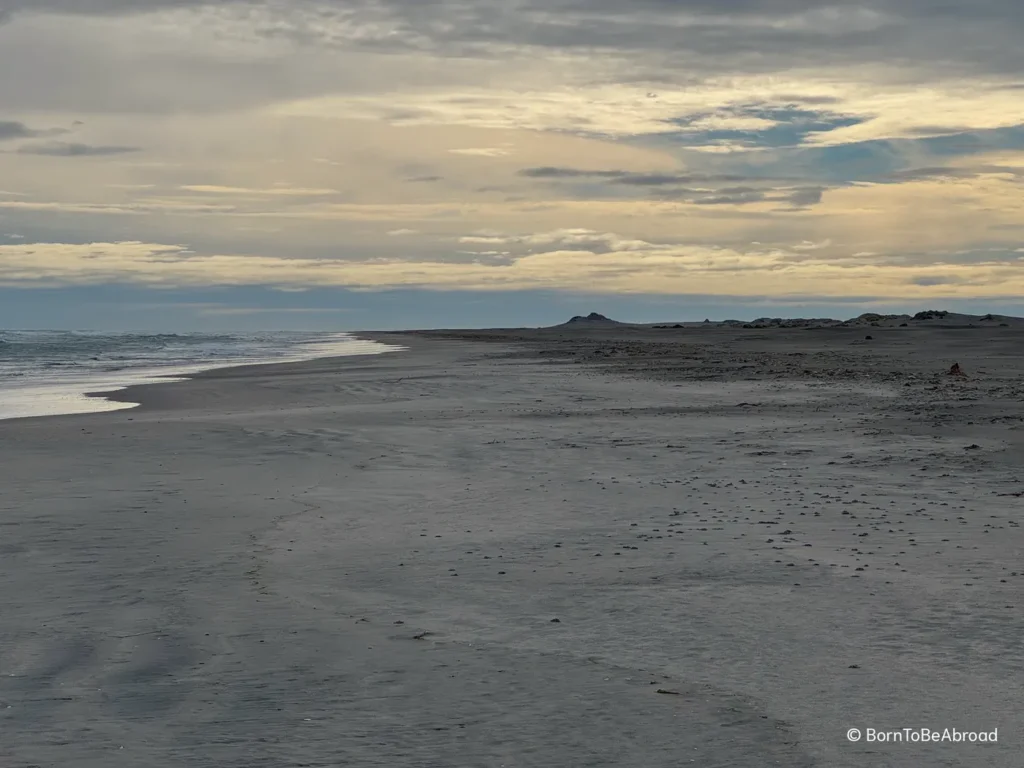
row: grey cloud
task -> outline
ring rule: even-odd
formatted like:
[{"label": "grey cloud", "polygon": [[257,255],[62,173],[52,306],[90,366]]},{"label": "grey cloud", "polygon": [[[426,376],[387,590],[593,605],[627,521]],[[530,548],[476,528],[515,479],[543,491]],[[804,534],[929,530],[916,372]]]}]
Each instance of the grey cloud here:
[{"label": "grey cloud", "polygon": [[19,138],[26,138],[36,136],[37,132],[30,129],[22,123],[9,121],[0,121],[0,140],[7,140]]},{"label": "grey cloud", "polygon": [[694,204],[703,205],[746,204],[764,201],[767,197],[764,191],[753,191],[748,193],[736,194],[717,194],[693,199],[689,201]]},{"label": "grey cloud", "polygon": [[[690,173],[674,175],[642,174],[626,174],[619,178],[615,179],[615,183],[626,184],[636,186],[662,186],[672,184],[717,183],[727,183],[748,182],[758,180],[766,180],[758,177],[733,174],[721,174]],[[784,180],[775,176],[772,180]]]},{"label": "grey cloud", "polygon": [[[508,55],[509,46],[530,46],[608,55],[615,75],[593,74],[594,83],[699,83],[709,76],[774,72],[792,68],[891,63],[893,76],[919,81],[971,73],[1018,75],[1024,68],[1024,4],[1017,0],[976,0],[970,4],[943,0],[864,0],[852,5],[826,0],[540,0],[165,0],[0,0],[0,16],[58,13],[103,16],[189,8],[215,10],[226,31],[252,41],[260,37],[305,42],[302,57],[232,57],[220,51],[190,55],[156,54],[137,61],[138,69],[125,67],[119,51],[90,53],[88,41],[69,40],[66,52],[40,31],[48,50],[32,37],[5,39],[2,64],[21,63],[33,77],[0,80],[0,102],[26,110],[66,110],[133,112],[198,111],[209,112],[333,92],[373,92],[383,79],[432,78],[431,72],[398,74],[385,63],[372,77],[356,68],[318,66],[316,50],[330,47],[342,52],[425,52],[444,57],[472,56],[498,59]],[[419,111],[396,109],[389,119],[398,123],[421,117]],[[793,96],[792,101],[805,105],[834,103],[832,98]],[[113,71],[116,83],[105,88],[82,86],[109,79]],[[69,59],[75,60],[73,76],[62,75]],[[188,87],[150,88],[152,81]],[[32,68],[37,56],[48,64]]]},{"label": "grey cloud", "polygon": [[[105,52],[93,44],[110,30],[78,40],[69,36],[64,49],[50,27],[4,38],[1,66],[23,66],[31,77],[0,79],[0,102],[27,114],[35,111],[132,112],[215,112],[330,93],[379,93],[389,82],[443,82],[429,70],[402,73],[400,60],[382,58],[372,74],[355,67],[323,66],[318,52],[329,46],[346,56],[358,51],[423,52],[445,59],[462,56],[501,58],[518,45],[604,55],[609,65],[595,68],[592,83],[637,83],[639,88],[657,89],[656,81],[675,85],[704,82],[708,77],[773,72],[809,66],[825,69],[846,65],[891,65],[891,77],[919,82],[971,74],[999,74],[1019,82],[1024,66],[1024,3],[1019,0],[860,0],[852,5],[829,0],[548,0],[195,0],[0,0],[0,16],[58,13],[105,16],[171,9],[214,9],[226,32],[257,44],[259,37],[305,42],[301,56],[232,56],[229,49],[175,54],[162,51],[128,60],[116,46]],[[778,100],[806,106],[838,103],[836,98],[780,93]],[[396,107],[387,119],[400,124],[422,117],[421,111]],[[637,179],[624,179],[621,183],[643,186]]]},{"label": "grey cloud", "polygon": [[0,141],[24,138],[29,138],[58,135],[69,132],[65,129],[56,128],[54,129],[34,129],[27,126],[23,123],[15,121],[0,121]]},{"label": "grey cloud", "polygon": [[689,175],[683,176],[664,174],[629,174],[613,179],[615,183],[637,186],[663,186],[684,183],[691,183],[694,179]]},{"label": "grey cloud", "polygon": [[973,177],[977,175],[974,171],[964,168],[944,167],[936,166],[902,170],[887,175],[884,180],[895,181],[909,181],[948,177],[960,178]]},{"label": "grey cloud", "polygon": [[253,0],[0,0],[0,20],[8,19],[16,14],[26,12],[42,12],[87,15],[114,15],[180,8],[222,5],[234,2],[238,4],[259,4]]},{"label": "grey cloud", "polygon": [[52,142],[47,144],[29,145],[18,148],[17,153],[22,154],[65,157],[102,156],[115,155],[139,151],[139,147],[117,146],[97,146],[78,143]]},{"label": "grey cloud", "polygon": [[699,173],[677,174],[656,174],[634,173],[621,170],[591,170],[562,167],[545,166],[522,169],[518,174],[528,178],[551,179],[555,180],[581,178],[607,179],[614,183],[635,186],[663,186],[702,183],[743,182],[751,181],[754,177],[732,174],[711,174]]},{"label": "grey cloud", "polygon": [[[779,186],[799,180],[779,177],[763,177],[735,174],[688,173],[680,174],[642,174],[610,169],[602,170],[587,170],[564,167],[546,166],[522,169],[518,174],[522,176],[553,181],[591,179],[607,184],[649,188],[653,198],[710,206],[719,205],[739,205],[760,202],[781,202],[790,204],[789,210],[798,210],[820,203],[829,186]],[[836,181],[831,187],[844,186],[845,182]]]},{"label": "grey cloud", "polygon": [[[801,62],[890,61],[930,63],[935,66],[1020,72],[1024,54],[1017,43],[1024,28],[1024,5],[1018,0],[861,0],[856,4],[841,4],[833,0],[607,0],[301,0],[279,5],[271,0],[0,0],[0,15],[34,12],[50,12],[107,15],[186,7],[237,8],[241,14],[254,8],[278,17],[279,21],[260,25],[268,37],[290,36],[371,49],[431,49],[457,53],[468,45],[482,51],[492,44],[519,44],[578,49],[601,47],[623,51],[655,51],[705,69],[764,70]],[[331,29],[332,17],[357,26],[363,21],[387,32],[352,38]],[[682,21],[691,32],[680,35]]]},{"label": "grey cloud", "polygon": [[901,170],[886,175],[882,180],[896,182],[913,181],[942,178],[969,179],[985,174],[1011,174],[1015,176],[1022,176],[1020,167],[992,165],[977,165],[968,167],[949,167],[945,166],[925,167]]},{"label": "grey cloud", "polygon": [[[896,60],[903,65],[917,63],[949,70],[1020,72],[1024,55],[1017,43],[1024,27],[1024,6],[1017,0],[979,0],[970,4],[940,0],[864,0],[856,5],[840,4],[832,0],[636,0],[627,4],[617,0],[479,0],[471,4],[454,0],[350,0],[344,4],[358,14],[362,12],[389,19],[393,34],[373,41],[376,47],[446,48],[455,51],[495,44],[523,44],[566,49],[603,48],[625,52],[646,51],[660,55],[667,62],[686,62],[690,71],[767,71],[790,65]],[[678,24],[686,20],[687,34]]]},{"label": "grey cloud", "polygon": [[955,276],[926,275],[913,278],[909,281],[914,285],[923,286],[933,286],[963,283],[962,278]]},{"label": "grey cloud", "polygon": [[725,187],[718,190],[720,194],[733,195],[741,195],[757,191],[761,191],[754,187],[744,186],[738,186],[734,187]]},{"label": "grey cloud", "polygon": [[822,187],[806,187],[795,190],[784,199],[795,207],[804,207],[819,204],[822,200],[826,188]]},{"label": "grey cloud", "polygon": [[842,100],[839,97],[827,96],[803,95],[799,94],[781,93],[775,95],[774,99],[780,102],[786,102],[799,103],[810,106],[823,106],[841,104]]},{"label": "grey cloud", "polygon": [[549,179],[591,177],[602,178],[600,177],[610,178],[627,175],[625,171],[605,170],[586,170],[563,167],[543,166],[523,169],[519,171],[519,175],[531,178],[542,178]]},{"label": "grey cloud", "polygon": [[[784,16],[816,11],[827,13],[838,7],[834,0],[633,0],[627,6],[616,0],[545,0],[541,5],[532,0],[477,0],[471,5],[476,12],[496,12],[503,8],[518,11],[541,6],[559,15],[582,14],[627,16],[639,12],[670,14],[689,13],[767,17]],[[144,0],[0,0],[0,12],[38,11],[104,14],[208,5],[242,4],[266,5],[266,0]],[[920,15],[925,13],[948,16],[1020,17],[1024,15],[1015,0],[973,0],[969,6],[947,0],[863,0],[856,6],[862,10]],[[451,5],[466,12],[467,5],[446,0],[311,0],[312,4],[328,7],[340,5],[363,7],[403,8],[411,14],[426,15]]]}]

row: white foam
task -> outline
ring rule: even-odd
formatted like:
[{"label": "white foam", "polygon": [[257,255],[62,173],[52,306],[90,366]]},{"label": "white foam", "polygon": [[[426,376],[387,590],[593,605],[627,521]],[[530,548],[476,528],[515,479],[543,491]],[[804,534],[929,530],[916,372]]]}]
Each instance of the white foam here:
[{"label": "white foam", "polygon": [[375,354],[401,350],[405,347],[354,338],[348,334],[340,334],[325,341],[295,346],[293,354],[262,358],[239,358],[227,361],[202,364],[131,369],[116,373],[93,374],[69,378],[57,383],[26,383],[22,385],[7,386],[0,390],[0,420],[19,418],[104,412],[136,408],[137,403],[115,401],[87,393],[112,392],[143,384],[167,383],[184,380],[187,376],[209,370],[251,365],[261,365],[303,361],[327,357]]}]

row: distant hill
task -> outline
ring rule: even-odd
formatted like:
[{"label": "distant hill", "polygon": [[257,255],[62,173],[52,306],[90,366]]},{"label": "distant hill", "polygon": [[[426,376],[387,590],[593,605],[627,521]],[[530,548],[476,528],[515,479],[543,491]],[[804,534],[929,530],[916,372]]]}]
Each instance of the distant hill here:
[{"label": "distant hill", "polygon": [[944,310],[925,310],[912,315],[901,315],[866,313],[840,324],[844,326],[906,327],[967,327],[1018,326],[1024,323],[1024,318],[992,314],[974,315],[952,312]]},{"label": "distant hill", "polygon": [[725,320],[721,321],[687,321],[675,323],[651,324],[626,323],[611,319],[597,312],[573,317],[567,322],[551,327],[565,329],[605,328],[618,327],[647,328],[655,330],[708,328],[712,327],[769,329],[774,328],[792,329],[811,328],[910,327],[962,328],[977,327],[1024,327],[1024,318],[997,314],[972,315],[940,310],[926,310],[912,314],[891,314],[865,313],[852,319],[762,317],[752,321]]},{"label": "distant hill", "polygon": [[[1024,324],[1024,318],[991,314],[981,315],[971,315],[951,312],[943,310],[925,310],[912,315],[906,314],[888,314],[868,313],[843,321],[826,318],[773,318],[763,317],[748,323],[740,324],[745,328],[810,328],[897,327],[940,327],[953,328],[1019,326]],[[727,321],[723,324],[734,325],[734,321]]]},{"label": "distant hill", "polygon": [[595,312],[591,312],[588,316],[575,316],[565,323],[554,327],[590,327],[615,326],[628,325],[614,320]]}]

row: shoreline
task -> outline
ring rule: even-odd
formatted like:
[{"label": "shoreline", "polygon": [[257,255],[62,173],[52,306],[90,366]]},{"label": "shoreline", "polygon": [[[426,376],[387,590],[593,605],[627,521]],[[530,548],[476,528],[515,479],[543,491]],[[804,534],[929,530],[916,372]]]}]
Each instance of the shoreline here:
[{"label": "shoreline", "polygon": [[166,409],[168,403],[174,402],[173,391],[165,388],[208,380],[217,380],[300,374],[323,367],[337,365],[344,361],[356,362],[366,358],[372,358],[385,354],[392,355],[412,351],[407,343],[397,343],[385,339],[393,336],[406,337],[409,341],[416,338],[411,334],[380,332],[349,332],[354,338],[389,345],[392,349],[346,355],[330,355],[294,361],[233,365],[212,368],[179,377],[175,376],[174,380],[131,385],[116,390],[89,392],[87,396],[107,399],[112,401],[136,403],[135,411],[144,411],[160,405]]},{"label": "shoreline", "polygon": [[[94,409],[81,409],[0,417],[0,421],[34,418],[48,418],[62,416],[75,416],[143,409],[144,405],[133,393],[145,393],[149,387],[169,386],[224,371],[257,369],[269,366],[286,366],[326,359],[373,356],[402,350],[398,348],[345,354],[327,354],[296,359],[283,355],[281,360],[269,358],[259,362],[237,362],[211,361],[211,365],[182,363],[175,373],[158,373],[141,369],[127,369],[123,372],[128,381],[142,379],[136,383],[129,383],[108,388],[89,388],[95,386],[84,382],[73,388],[56,381],[21,387],[12,388],[10,392],[35,399],[42,397],[67,399],[81,407],[92,401],[96,401],[97,405]],[[370,333],[343,332],[344,337],[356,342],[373,340]],[[103,408],[102,403],[122,405]],[[119,377],[115,374],[108,374],[106,378],[115,379]]]}]

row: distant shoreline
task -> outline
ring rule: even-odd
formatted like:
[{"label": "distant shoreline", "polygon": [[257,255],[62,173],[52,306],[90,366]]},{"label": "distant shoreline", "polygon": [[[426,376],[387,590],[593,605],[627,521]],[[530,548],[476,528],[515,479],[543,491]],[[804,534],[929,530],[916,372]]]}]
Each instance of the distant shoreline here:
[{"label": "distant shoreline", "polygon": [[[339,333],[331,337],[340,345],[329,349],[311,346],[306,354],[282,354],[279,358],[268,357],[263,360],[214,360],[191,363],[183,362],[162,367],[126,367],[120,371],[86,372],[74,380],[63,381],[59,378],[0,389],[1,397],[0,422],[13,419],[76,415],[133,409],[142,405],[134,398],[134,393],[148,387],[171,385],[219,371],[291,364],[332,357],[345,358],[391,352],[394,345],[384,345],[380,348],[366,349],[371,344],[377,347],[380,343],[349,332]],[[351,345],[353,351],[343,352],[344,345]]]}]

